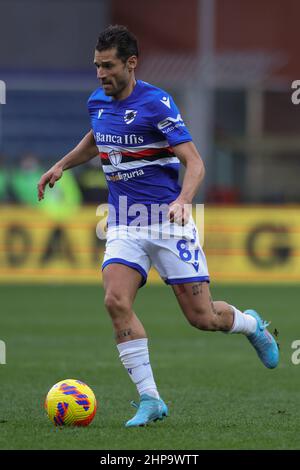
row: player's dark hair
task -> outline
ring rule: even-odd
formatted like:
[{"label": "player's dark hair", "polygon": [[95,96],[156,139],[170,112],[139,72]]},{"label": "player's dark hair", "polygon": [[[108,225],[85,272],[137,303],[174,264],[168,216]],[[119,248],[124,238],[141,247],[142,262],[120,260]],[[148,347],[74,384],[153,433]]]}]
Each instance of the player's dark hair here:
[{"label": "player's dark hair", "polygon": [[96,49],[100,52],[107,49],[116,48],[117,52],[117,57],[125,63],[128,58],[133,55],[138,56],[138,45],[136,37],[123,25],[109,25],[99,36],[98,41],[96,45]]}]

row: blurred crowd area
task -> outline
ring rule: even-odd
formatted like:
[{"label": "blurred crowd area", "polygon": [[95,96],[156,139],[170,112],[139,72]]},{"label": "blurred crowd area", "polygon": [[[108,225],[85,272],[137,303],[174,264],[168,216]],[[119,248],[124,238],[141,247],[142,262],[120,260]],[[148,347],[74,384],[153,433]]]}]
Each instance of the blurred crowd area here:
[{"label": "blurred crowd area", "polygon": [[[205,164],[206,176],[195,202],[223,204],[271,204],[300,203],[299,167],[300,151],[300,106],[292,103],[292,82],[300,78],[297,41],[300,4],[298,0],[227,0],[189,0],[188,4],[179,0],[88,0],[54,2],[47,0],[39,3],[35,0],[27,0],[26,5],[16,0],[0,0],[0,12],[6,19],[0,32],[0,80],[5,81],[7,88],[6,104],[0,106],[0,203],[36,205],[36,186],[41,174],[75,146],[90,128],[86,103],[89,96],[98,85],[93,60],[94,49],[98,33],[110,24],[124,24],[138,36],[140,47],[140,57],[136,77],[168,91],[174,98]],[[107,189],[98,156],[89,163],[65,173],[57,189],[82,204],[98,204],[107,200]],[[47,26],[47,34],[43,34],[41,25]]]},{"label": "blurred crowd area", "polygon": [[[37,192],[37,185],[42,174],[48,169],[45,165],[45,162],[37,155],[33,153],[28,153],[12,160],[5,155],[0,155],[0,204],[22,204],[32,206],[38,205]],[[100,163],[97,157],[83,167],[64,173],[62,179],[56,186],[54,192],[58,194],[59,201],[64,201],[74,205],[85,204],[97,204],[107,202],[108,192],[104,175],[99,167]]]}]

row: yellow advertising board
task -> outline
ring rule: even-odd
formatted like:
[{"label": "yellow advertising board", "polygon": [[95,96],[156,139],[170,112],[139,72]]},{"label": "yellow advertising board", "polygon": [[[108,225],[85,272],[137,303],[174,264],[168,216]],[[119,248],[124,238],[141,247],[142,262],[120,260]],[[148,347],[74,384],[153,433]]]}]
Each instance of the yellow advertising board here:
[{"label": "yellow advertising board", "polygon": [[207,256],[210,275],[212,280],[228,282],[259,283],[294,283],[300,281],[300,206],[276,206],[254,207],[244,206],[231,208],[211,207],[205,207],[205,231],[204,248]]},{"label": "yellow advertising board", "polygon": [[[255,207],[251,206],[231,207],[206,206],[204,212],[204,248],[207,258],[211,282],[256,283],[294,283],[300,281],[300,206]],[[55,282],[98,283],[101,279],[101,265],[105,244],[105,240],[99,240],[96,234],[96,228],[99,221],[95,208],[84,207],[73,213],[71,218],[62,220],[53,218],[38,208],[31,208],[8,206],[0,206],[0,282]],[[152,270],[149,277],[150,281],[161,282],[156,272]]]}]

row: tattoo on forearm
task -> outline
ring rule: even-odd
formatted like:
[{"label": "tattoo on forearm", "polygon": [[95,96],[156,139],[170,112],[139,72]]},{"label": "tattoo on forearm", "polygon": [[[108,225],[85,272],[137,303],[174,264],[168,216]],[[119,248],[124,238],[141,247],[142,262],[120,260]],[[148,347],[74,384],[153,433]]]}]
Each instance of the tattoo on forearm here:
[{"label": "tattoo on forearm", "polygon": [[198,283],[193,285],[192,286],[192,292],[194,296],[200,294],[202,294],[202,283]]},{"label": "tattoo on forearm", "polygon": [[126,330],[121,330],[116,332],[115,337],[117,339],[119,339],[133,335],[132,334],[132,330],[130,329],[124,329]]}]

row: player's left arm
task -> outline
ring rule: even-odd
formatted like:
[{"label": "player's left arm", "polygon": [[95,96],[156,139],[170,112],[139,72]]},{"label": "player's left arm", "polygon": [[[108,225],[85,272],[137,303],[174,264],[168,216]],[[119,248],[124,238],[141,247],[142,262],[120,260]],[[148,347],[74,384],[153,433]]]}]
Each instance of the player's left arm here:
[{"label": "player's left arm", "polygon": [[170,204],[169,215],[170,221],[184,226],[189,220],[190,216],[190,207],[201,183],[205,174],[205,169],[203,161],[193,142],[189,141],[184,143],[173,146],[174,153],[185,167],[185,172],[181,191],[177,199]]}]

